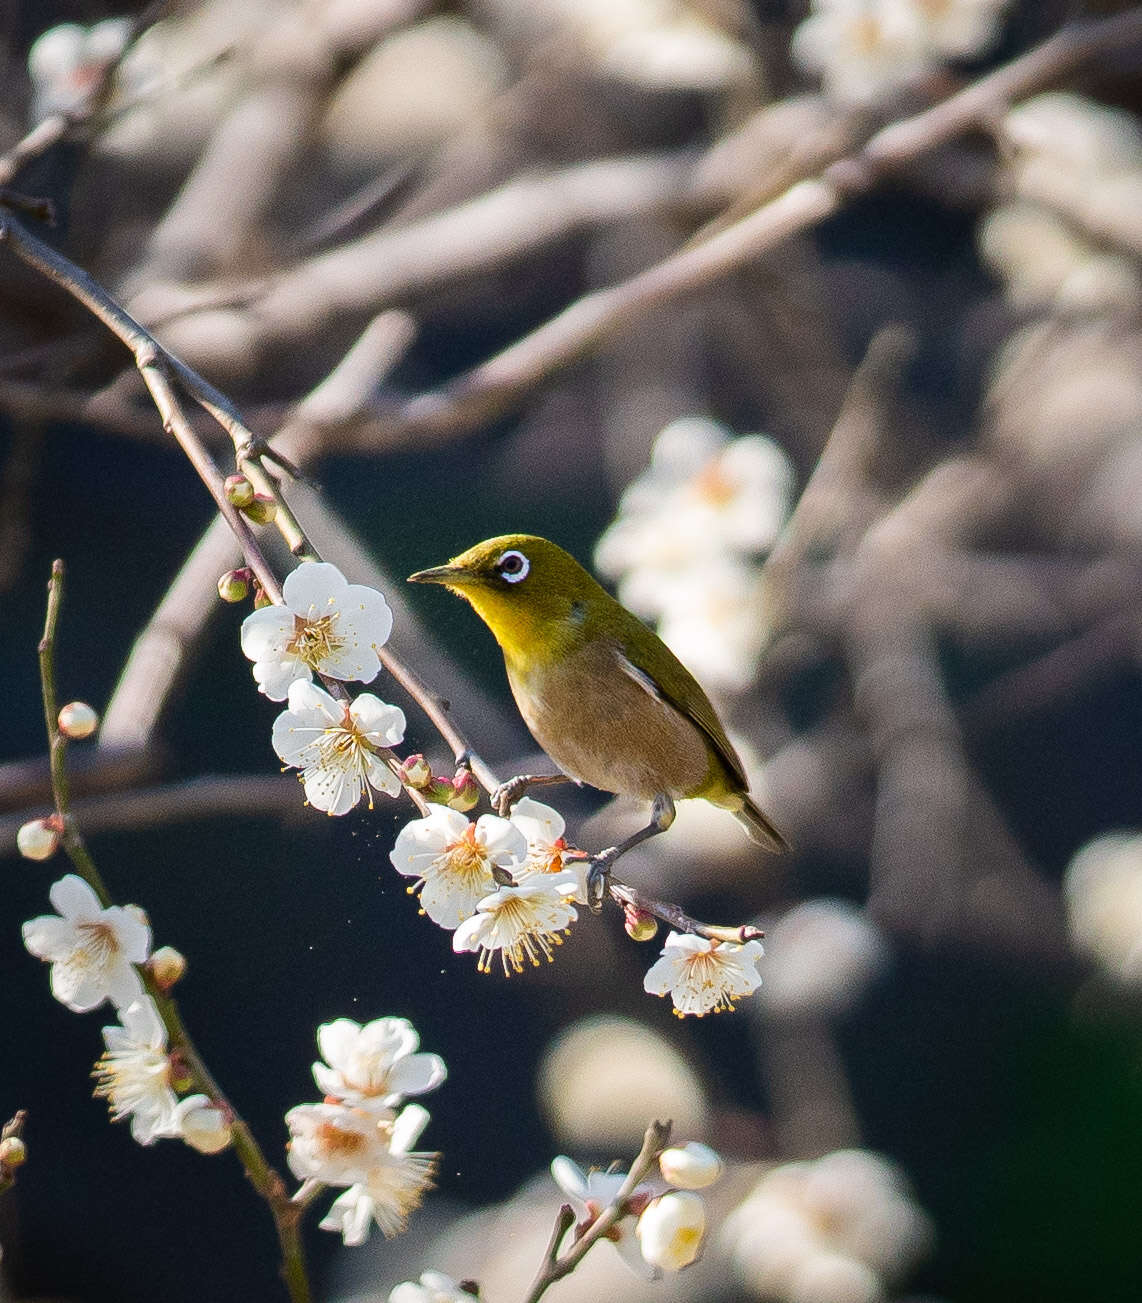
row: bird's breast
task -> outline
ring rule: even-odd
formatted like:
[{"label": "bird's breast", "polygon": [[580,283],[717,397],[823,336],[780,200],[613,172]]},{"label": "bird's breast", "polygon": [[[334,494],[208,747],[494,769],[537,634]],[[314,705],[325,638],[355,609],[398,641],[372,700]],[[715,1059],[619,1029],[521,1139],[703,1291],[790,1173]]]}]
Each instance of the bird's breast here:
[{"label": "bird's breast", "polygon": [[563,773],[605,791],[647,799],[664,792],[679,798],[699,791],[717,760],[704,736],[688,718],[624,671],[621,649],[610,640],[598,639],[547,661],[507,662],[508,676],[517,705],[532,734]]}]

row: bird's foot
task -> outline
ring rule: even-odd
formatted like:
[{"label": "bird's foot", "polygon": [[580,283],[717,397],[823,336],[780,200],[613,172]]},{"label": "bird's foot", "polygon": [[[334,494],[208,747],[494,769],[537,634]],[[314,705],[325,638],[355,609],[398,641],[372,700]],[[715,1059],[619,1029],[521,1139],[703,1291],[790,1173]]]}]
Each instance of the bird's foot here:
[{"label": "bird's foot", "polygon": [[612,868],[618,856],[618,848],[613,846],[590,857],[586,881],[587,904],[594,914],[600,912],[609,887]]},{"label": "bird's foot", "polygon": [[530,786],[532,781],[530,775],[518,775],[500,784],[491,795],[491,803],[498,815],[503,818],[507,818],[512,808]]}]

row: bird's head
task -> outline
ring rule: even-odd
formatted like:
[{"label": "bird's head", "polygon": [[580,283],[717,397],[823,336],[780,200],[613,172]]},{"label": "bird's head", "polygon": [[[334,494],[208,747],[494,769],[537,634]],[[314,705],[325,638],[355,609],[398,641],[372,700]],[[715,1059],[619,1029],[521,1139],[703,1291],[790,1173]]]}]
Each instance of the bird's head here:
[{"label": "bird's head", "polygon": [[441,584],[468,600],[509,655],[527,648],[533,653],[537,643],[574,635],[584,624],[599,596],[606,597],[604,591],[574,558],[557,545],[539,536],[513,533],[482,541],[443,565],[420,571],[408,577],[410,582]]}]

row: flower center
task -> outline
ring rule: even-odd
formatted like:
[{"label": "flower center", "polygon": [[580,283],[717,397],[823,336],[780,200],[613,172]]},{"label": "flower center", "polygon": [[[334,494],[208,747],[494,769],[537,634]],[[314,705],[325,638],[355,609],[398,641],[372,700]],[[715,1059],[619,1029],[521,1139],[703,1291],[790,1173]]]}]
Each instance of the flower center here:
[{"label": "flower center", "polygon": [[328,1157],[346,1158],[363,1151],[368,1147],[368,1138],[358,1131],[340,1127],[329,1119],[318,1124],[315,1133],[315,1138],[323,1153]]},{"label": "flower center", "polygon": [[705,953],[695,953],[689,958],[687,966],[688,982],[691,987],[706,993],[714,998],[711,1007],[712,1012],[732,1011],[734,996],[727,988],[723,962],[716,950]]},{"label": "flower center", "polygon": [[69,965],[84,970],[102,970],[114,961],[119,952],[118,938],[113,927],[103,922],[80,923],[76,929],[80,942],[71,953],[68,961]]},{"label": "flower center", "polygon": [[447,871],[463,881],[466,885],[474,887],[489,875],[485,848],[476,841],[474,824],[469,824],[461,838],[446,848]]},{"label": "flower center", "polygon": [[344,640],[336,635],[336,614],[320,617],[314,621],[295,614],[294,636],[288,644],[287,651],[295,656],[312,669],[316,669],[333,654],[341,650]]}]

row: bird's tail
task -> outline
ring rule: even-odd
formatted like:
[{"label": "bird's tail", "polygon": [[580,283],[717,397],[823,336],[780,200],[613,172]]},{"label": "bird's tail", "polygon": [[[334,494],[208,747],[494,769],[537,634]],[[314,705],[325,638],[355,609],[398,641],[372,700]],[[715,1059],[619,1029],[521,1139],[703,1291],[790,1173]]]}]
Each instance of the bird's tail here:
[{"label": "bird's tail", "polygon": [[773,852],[780,853],[790,850],[789,842],[757,805],[748,794],[743,794],[741,807],[734,811],[735,816],[754,842]]}]

